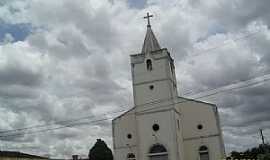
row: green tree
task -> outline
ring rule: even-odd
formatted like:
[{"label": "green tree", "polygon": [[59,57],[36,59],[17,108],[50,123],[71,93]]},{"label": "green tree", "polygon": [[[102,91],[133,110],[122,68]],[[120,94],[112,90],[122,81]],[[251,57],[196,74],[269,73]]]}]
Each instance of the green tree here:
[{"label": "green tree", "polygon": [[254,147],[243,152],[232,151],[231,153],[231,157],[234,159],[255,159],[259,158],[259,160],[270,160],[269,155],[270,157],[270,145],[268,144],[261,145],[263,144],[259,145],[258,147]]},{"label": "green tree", "polygon": [[268,154],[262,154],[258,155],[258,159],[261,160],[270,160],[270,153],[266,153]]},{"label": "green tree", "polygon": [[113,155],[111,150],[106,144],[103,140],[99,139],[97,139],[97,141],[94,146],[90,149],[89,154],[89,160],[113,160]]}]

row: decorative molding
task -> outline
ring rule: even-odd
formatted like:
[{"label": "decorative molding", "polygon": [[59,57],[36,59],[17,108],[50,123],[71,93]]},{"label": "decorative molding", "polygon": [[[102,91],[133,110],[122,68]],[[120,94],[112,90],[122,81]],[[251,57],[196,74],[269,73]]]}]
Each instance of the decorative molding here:
[{"label": "decorative molding", "polygon": [[187,138],[183,138],[183,141],[186,141],[200,139],[204,138],[217,137],[221,135],[219,134],[213,134],[211,135],[199,136]]}]

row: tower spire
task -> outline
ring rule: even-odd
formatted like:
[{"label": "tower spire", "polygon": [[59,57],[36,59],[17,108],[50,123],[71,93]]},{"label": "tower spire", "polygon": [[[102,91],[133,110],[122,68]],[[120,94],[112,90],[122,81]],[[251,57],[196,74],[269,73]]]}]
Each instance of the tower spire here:
[{"label": "tower spire", "polygon": [[147,30],[143,45],[142,49],[142,53],[145,54],[147,54],[151,52],[151,51],[160,50],[161,48],[151,28],[150,19],[154,15],[150,15],[148,11],[147,14],[144,18],[145,20],[146,18],[148,23],[147,26]]}]

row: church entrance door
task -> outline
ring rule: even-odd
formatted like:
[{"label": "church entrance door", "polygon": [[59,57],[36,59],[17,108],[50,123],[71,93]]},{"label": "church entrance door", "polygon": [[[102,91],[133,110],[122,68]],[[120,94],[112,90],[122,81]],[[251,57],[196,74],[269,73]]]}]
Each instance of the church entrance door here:
[{"label": "church entrance door", "polygon": [[152,155],[150,156],[150,160],[168,160],[168,154],[164,154],[166,155]]},{"label": "church entrance door", "polygon": [[168,160],[168,153],[166,149],[163,145],[160,144],[157,144],[153,145],[150,149],[149,155],[150,159],[151,160]]},{"label": "church entrance door", "polygon": [[208,148],[206,146],[202,146],[199,148],[199,152],[200,160],[209,160],[209,155]]}]

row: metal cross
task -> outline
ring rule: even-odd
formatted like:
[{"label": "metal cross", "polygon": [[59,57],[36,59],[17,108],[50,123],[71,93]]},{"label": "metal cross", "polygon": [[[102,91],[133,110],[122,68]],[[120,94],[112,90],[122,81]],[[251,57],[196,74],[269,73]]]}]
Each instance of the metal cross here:
[{"label": "metal cross", "polygon": [[147,19],[148,23],[148,25],[146,26],[150,27],[151,26],[150,23],[150,17],[153,17],[153,15],[150,15],[148,11],[147,13],[147,16],[144,17],[144,19]]}]

